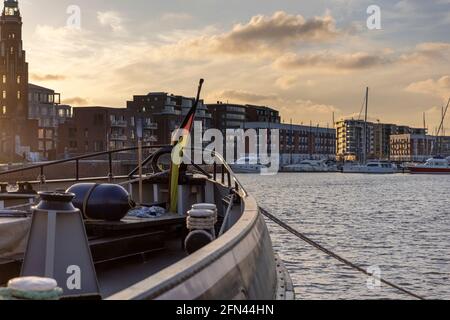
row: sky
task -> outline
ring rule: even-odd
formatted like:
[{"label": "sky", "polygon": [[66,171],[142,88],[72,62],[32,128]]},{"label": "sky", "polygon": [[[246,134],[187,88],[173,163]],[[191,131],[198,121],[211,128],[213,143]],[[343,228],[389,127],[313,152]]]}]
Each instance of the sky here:
[{"label": "sky", "polygon": [[[366,86],[370,87],[369,120],[423,127],[423,111],[430,131],[438,126],[442,107],[450,97],[450,0],[317,0],[313,1],[299,0],[137,0],[129,1],[107,0],[18,0],[24,21],[23,39],[30,71],[30,82],[52,88],[61,93],[63,102],[76,106],[97,105],[123,108],[132,96],[162,91],[194,97],[199,78],[205,78],[203,98],[208,102],[224,101],[272,106],[279,110],[283,121],[308,124],[332,125],[332,113],[338,119],[359,116]],[[378,5],[381,13],[381,30],[370,30],[367,26],[369,5]]]}]

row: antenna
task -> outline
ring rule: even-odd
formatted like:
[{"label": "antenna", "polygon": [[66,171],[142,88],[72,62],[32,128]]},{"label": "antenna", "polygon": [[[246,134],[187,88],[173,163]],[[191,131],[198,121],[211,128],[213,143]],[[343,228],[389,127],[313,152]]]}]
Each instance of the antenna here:
[{"label": "antenna", "polygon": [[426,133],[427,126],[426,128],[426,114],[427,113],[423,112],[423,127]]}]

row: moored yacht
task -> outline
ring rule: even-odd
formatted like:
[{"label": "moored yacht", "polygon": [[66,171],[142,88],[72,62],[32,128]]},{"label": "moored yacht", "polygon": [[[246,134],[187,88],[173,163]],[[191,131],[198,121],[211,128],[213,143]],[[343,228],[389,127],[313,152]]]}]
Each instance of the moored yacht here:
[{"label": "moored yacht", "polygon": [[366,165],[356,164],[345,164],[342,169],[342,173],[352,173],[373,174],[392,174],[397,172],[397,167],[393,164],[389,162],[381,161],[369,161]]},{"label": "moored yacht", "polygon": [[283,167],[283,171],[288,172],[335,172],[338,170],[337,169],[336,165],[327,163],[327,161],[325,160],[304,160],[298,164],[294,164],[285,166]]},{"label": "moored yacht", "polygon": [[427,160],[425,164],[421,164],[413,166],[409,166],[408,168],[411,174],[450,174],[450,164],[449,162],[450,158],[436,157]]},{"label": "moored yacht", "polygon": [[256,156],[246,156],[238,159],[235,163],[231,164],[230,165],[230,166],[234,173],[240,173],[257,174],[261,173],[262,168],[263,169],[268,167],[262,164],[261,165],[260,159]]}]

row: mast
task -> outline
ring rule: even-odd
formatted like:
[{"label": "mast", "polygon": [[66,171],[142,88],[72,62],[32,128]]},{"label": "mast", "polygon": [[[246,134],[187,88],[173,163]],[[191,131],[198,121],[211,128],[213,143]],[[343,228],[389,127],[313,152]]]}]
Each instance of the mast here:
[{"label": "mast", "polygon": [[313,144],[312,140],[313,136],[312,138],[312,120],[310,120],[309,135],[309,158],[312,159],[312,142]]},{"label": "mast", "polygon": [[424,136],[424,153],[427,157],[428,155],[428,146],[427,135],[426,118],[426,114],[427,113],[423,112],[423,120]]},{"label": "mast", "polygon": [[363,165],[366,164],[367,152],[367,129],[368,111],[368,107],[369,91],[369,87],[367,87],[366,90],[365,109],[364,127],[363,132],[363,146],[362,163]]},{"label": "mast", "polygon": [[442,130],[443,132],[443,128],[445,119],[450,103],[450,97],[444,111],[444,107],[442,110],[442,116],[440,125],[436,134],[436,136],[438,140],[438,145],[439,151],[437,152],[441,153],[442,151],[442,139],[440,136]]},{"label": "mast", "polygon": [[290,165],[292,165],[293,161],[293,149],[295,145],[294,142],[293,126],[292,117],[290,120]]}]

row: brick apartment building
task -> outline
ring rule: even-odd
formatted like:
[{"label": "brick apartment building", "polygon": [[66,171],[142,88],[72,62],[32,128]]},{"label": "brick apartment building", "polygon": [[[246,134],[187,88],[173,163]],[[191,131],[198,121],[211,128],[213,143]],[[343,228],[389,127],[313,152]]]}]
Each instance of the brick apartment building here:
[{"label": "brick apartment building", "polygon": [[[182,121],[194,102],[194,98],[189,98],[162,93],[149,93],[148,95],[134,96],[132,101],[127,101],[127,108],[97,107],[81,107],[73,108],[73,117],[59,128],[59,140],[58,155],[71,156],[86,153],[118,149],[137,146],[138,128],[142,122],[143,145],[170,144],[172,132],[179,127]],[[210,127],[211,116],[203,102],[200,101],[195,121],[201,121],[205,130]]]},{"label": "brick apartment building", "polygon": [[[260,130],[267,129],[265,130],[275,129],[279,129],[280,164],[297,163],[306,159],[334,159],[336,152],[336,130],[328,128],[278,123],[256,122],[248,122],[242,127],[245,129],[255,129],[259,135]],[[269,144],[272,143],[269,136]],[[264,148],[267,150],[267,146],[261,146]]]},{"label": "brick apartment building", "polygon": [[[155,132],[158,144],[170,144],[172,133],[180,126],[182,121],[193,105],[196,99],[161,92],[157,92],[141,96],[134,96],[132,101],[127,101],[127,108],[137,117],[141,117],[145,119],[150,119],[153,123],[157,124],[157,131]],[[197,105],[196,121],[201,121],[203,125],[203,129],[206,130],[211,127],[211,121],[212,117],[205,105],[203,100],[200,100],[198,107]]]}]

